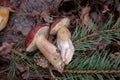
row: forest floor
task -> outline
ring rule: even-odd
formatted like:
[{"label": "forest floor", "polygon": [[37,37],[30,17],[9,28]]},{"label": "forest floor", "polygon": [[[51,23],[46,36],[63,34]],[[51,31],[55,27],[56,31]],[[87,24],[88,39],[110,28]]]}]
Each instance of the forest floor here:
[{"label": "forest floor", "polygon": [[[112,31],[114,32],[116,28],[114,29],[115,24],[117,24],[119,28],[116,30],[120,29],[120,23],[119,26],[116,21],[120,22],[120,4],[119,0],[0,0],[0,6],[8,7],[12,9],[14,11],[10,11],[10,13],[8,21],[5,28],[1,31],[0,32],[0,80],[25,80],[23,79],[30,80],[48,80],[62,75],[58,72],[53,70],[53,72],[50,72],[49,68],[43,68],[40,66],[36,64],[35,59],[36,56],[39,56],[39,52],[41,54],[38,50],[31,53],[26,52],[25,47],[25,40],[28,33],[34,26],[41,24],[46,24],[50,26],[55,20],[61,17],[66,17],[70,18],[70,23],[69,27],[68,27],[72,35],[72,40],[75,47],[75,53],[73,60],[76,58],[76,54],[80,52],[82,52],[88,55],[92,54],[92,51],[103,50],[107,48],[108,49],[109,48],[111,52],[109,52],[109,56],[111,59],[115,59],[116,57],[120,55],[120,34],[116,36],[116,33],[113,40],[107,40],[105,35],[104,34],[104,38],[100,36],[98,37],[93,37],[98,34],[99,30],[97,29],[104,27],[104,30],[100,31],[100,33],[106,33],[106,34]],[[79,31],[75,33],[76,29],[79,28],[82,32],[83,26],[86,30],[84,31],[89,30],[85,27],[90,26],[90,24],[94,24],[94,27],[92,28],[93,32],[91,32],[84,34],[85,32],[82,33],[85,35],[80,35],[80,37],[75,37]],[[82,41],[86,41],[87,39],[94,40],[100,43],[98,44],[94,43],[90,45],[89,45],[82,43],[83,47],[77,47],[76,43],[77,44],[81,43]],[[50,42],[55,42],[56,36],[51,36],[53,37],[49,37]],[[108,25],[106,26],[107,28],[105,29],[105,25],[104,24]],[[94,76],[95,80],[99,80],[95,77]],[[116,80],[120,77],[115,77]],[[91,48],[93,50],[87,49],[91,47]],[[104,26],[98,26],[100,25],[104,25]],[[106,80],[110,80],[108,79],[106,78]]]}]

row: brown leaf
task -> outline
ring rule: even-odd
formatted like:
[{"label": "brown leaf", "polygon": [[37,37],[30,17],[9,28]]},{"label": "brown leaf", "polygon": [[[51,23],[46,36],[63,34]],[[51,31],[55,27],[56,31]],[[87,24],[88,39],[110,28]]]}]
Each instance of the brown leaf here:
[{"label": "brown leaf", "polygon": [[79,15],[81,20],[82,19],[83,19],[86,14],[90,14],[89,13],[91,9],[91,7],[87,6],[83,8],[81,12],[81,15]]},{"label": "brown leaf", "polygon": [[53,22],[53,18],[48,15],[50,15],[49,11],[45,10],[41,12],[41,17],[43,17],[44,21],[48,23],[52,23]]},{"label": "brown leaf", "polygon": [[8,0],[0,0],[0,6],[8,7],[12,9],[16,9],[16,5]]},{"label": "brown leaf", "polygon": [[90,18],[88,12],[85,16],[84,14],[83,23],[83,24],[87,26],[90,22]]},{"label": "brown leaf", "polygon": [[0,48],[0,54],[1,56],[5,56],[9,54],[10,53],[12,48],[13,48],[14,44],[15,43],[11,43],[3,42],[1,47]]},{"label": "brown leaf", "polygon": [[91,7],[87,6],[83,8],[81,12],[81,15],[79,15],[81,20],[82,20],[82,23],[86,26],[91,22],[90,18],[89,13],[91,9]]}]

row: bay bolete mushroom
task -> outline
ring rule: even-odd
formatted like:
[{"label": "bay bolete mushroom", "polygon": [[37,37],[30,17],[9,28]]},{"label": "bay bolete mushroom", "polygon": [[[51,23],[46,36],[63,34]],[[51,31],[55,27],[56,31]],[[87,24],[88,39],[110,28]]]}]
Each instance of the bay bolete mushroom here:
[{"label": "bay bolete mushroom", "polygon": [[68,27],[68,26],[70,23],[70,19],[65,17],[61,18],[60,18],[55,21],[51,26],[50,33],[52,35],[56,35],[57,31],[62,27],[64,26]]},{"label": "bay bolete mushroom", "polygon": [[38,48],[46,58],[59,72],[62,72],[64,68],[64,66],[59,52],[57,47],[55,46],[46,39],[44,35],[40,35],[36,41],[37,44],[36,44]]},{"label": "bay bolete mushroom", "polygon": [[58,48],[47,40],[46,37],[48,37],[49,26],[47,25],[41,25],[34,27],[28,34],[28,35],[25,42],[26,50],[26,51],[30,51],[29,52],[33,51],[38,48],[48,61],[60,72],[62,72],[62,71],[64,67],[63,65],[62,67],[62,61],[59,51],[58,53]]},{"label": "bay bolete mushroom", "polygon": [[9,9],[5,7],[0,7],[0,31],[4,29],[8,21],[9,15]]},{"label": "bay bolete mushroom", "polygon": [[65,65],[69,64],[69,63],[72,59],[74,52],[74,47],[71,40],[71,34],[69,30],[68,31],[67,27],[64,26],[58,30],[57,37],[57,43],[58,47],[61,51],[61,56],[63,61]]},{"label": "bay bolete mushroom", "polygon": [[44,34],[46,38],[47,36],[48,38],[49,26],[45,24],[41,24],[43,25],[38,25],[32,28],[29,32],[26,38],[25,43],[26,51],[31,52],[37,49],[36,42],[36,40],[38,37],[39,36],[42,34]]},{"label": "bay bolete mushroom", "polygon": [[69,26],[70,20],[69,18],[59,18],[61,19],[57,19],[51,26],[50,34],[53,35],[57,34],[57,45],[61,52],[61,55],[64,65],[70,64],[69,63],[72,59],[74,52],[74,47],[71,40],[71,34],[68,28],[67,27]]}]

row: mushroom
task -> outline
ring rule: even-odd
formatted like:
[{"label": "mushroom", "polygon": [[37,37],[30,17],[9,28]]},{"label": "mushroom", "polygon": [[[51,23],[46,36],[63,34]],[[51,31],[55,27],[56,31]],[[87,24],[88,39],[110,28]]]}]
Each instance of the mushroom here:
[{"label": "mushroom", "polygon": [[45,38],[48,37],[49,26],[47,25],[40,25],[35,27],[29,32],[29,33],[27,37],[25,42],[26,50],[26,51],[30,51],[29,52],[33,51],[38,48],[48,61],[60,72],[62,72],[62,71],[64,67],[63,65],[62,67],[62,60],[59,52],[57,47],[51,43]]},{"label": "mushroom", "polygon": [[71,40],[71,34],[67,27],[68,27],[69,23],[70,23],[70,19],[68,18],[59,18],[61,19],[57,19],[51,26],[50,34],[53,35],[57,34],[57,45],[59,49],[61,52],[62,62],[63,60],[64,65],[70,64],[69,63],[72,59],[74,52],[74,47]]},{"label": "mushroom", "polygon": [[44,35],[40,35],[36,41],[36,45],[38,48],[46,58],[59,72],[62,72],[64,68],[64,66],[62,62],[62,61],[58,48],[51,43],[46,39]]},{"label": "mushroom", "polygon": [[69,30],[68,31],[67,27],[63,26],[65,27],[63,27],[58,30],[57,37],[57,43],[58,47],[61,51],[61,56],[63,61],[65,65],[69,64],[69,63],[72,59],[74,52],[74,47],[70,38],[71,38],[71,34]]},{"label": "mushroom", "polygon": [[50,33],[51,35],[55,35],[60,28],[64,26],[68,27],[68,26],[70,23],[70,19],[65,17],[61,18],[60,18],[55,21],[51,26]]},{"label": "mushroom", "polygon": [[36,40],[38,37],[39,36],[42,34],[44,34],[46,38],[48,37],[49,27],[48,25],[44,24],[40,25],[38,25],[32,28],[29,32],[26,38],[25,43],[26,50],[27,52],[31,52],[37,49],[37,46],[35,44]]},{"label": "mushroom", "polygon": [[0,7],[0,31],[4,29],[7,23],[9,16],[9,9],[5,7]]}]

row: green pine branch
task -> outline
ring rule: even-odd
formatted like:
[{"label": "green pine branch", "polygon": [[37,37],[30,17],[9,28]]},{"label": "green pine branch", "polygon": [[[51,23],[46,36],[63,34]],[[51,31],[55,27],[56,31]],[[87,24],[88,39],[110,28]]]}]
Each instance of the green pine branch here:
[{"label": "green pine branch", "polygon": [[[96,32],[94,30],[94,24],[92,24],[88,26],[85,27],[83,26],[76,25],[76,28],[73,33],[72,38],[73,44],[74,42],[75,50],[76,50],[73,59],[69,65],[67,65],[62,75],[57,76],[58,80],[97,80],[103,80],[107,79],[112,80],[116,80],[115,78],[120,76],[120,75],[118,75],[120,72],[120,56],[117,56],[114,60],[110,58],[109,54],[110,55],[112,53],[109,49],[93,50],[92,47],[94,45],[100,44],[96,39],[101,37],[102,38],[108,41],[112,42],[113,40],[117,41],[116,37],[117,38],[120,38],[120,20],[119,18],[113,26],[112,20],[113,16],[111,13],[109,19],[106,23],[106,24],[99,25]],[[89,55],[86,55],[86,53],[88,54],[89,52]]]}]

